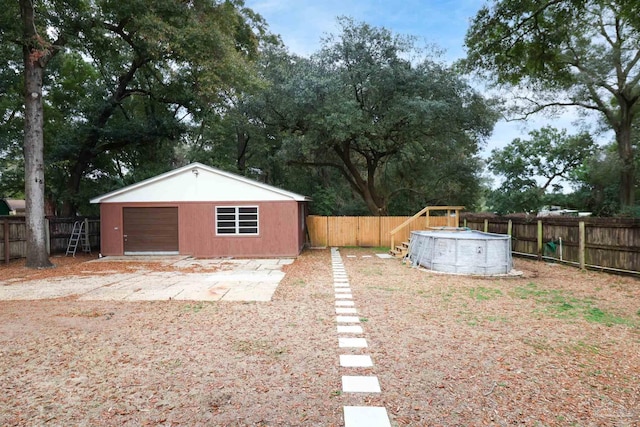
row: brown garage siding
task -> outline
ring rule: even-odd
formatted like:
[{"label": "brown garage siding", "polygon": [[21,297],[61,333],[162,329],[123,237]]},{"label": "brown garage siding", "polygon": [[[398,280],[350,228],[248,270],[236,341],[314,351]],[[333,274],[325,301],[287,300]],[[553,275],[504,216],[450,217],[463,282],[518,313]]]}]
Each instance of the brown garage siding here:
[{"label": "brown garage siding", "polygon": [[[276,202],[230,202],[186,203],[180,204],[180,243],[181,253],[190,254],[197,257],[255,257],[296,256],[300,253],[299,246],[298,203],[294,201],[281,201]],[[215,206],[258,206],[260,236],[217,236],[215,230]]]},{"label": "brown garage siding", "polygon": [[[159,203],[101,203],[102,225],[102,255],[120,255],[124,254],[122,226],[122,210],[126,207],[178,207],[179,254],[200,257],[256,257],[297,256],[300,252],[300,240],[299,209],[302,205],[295,201],[283,201],[279,202],[227,202],[223,203],[207,202]],[[260,214],[260,236],[215,236],[215,206],[243,206],[258,206]]]}]

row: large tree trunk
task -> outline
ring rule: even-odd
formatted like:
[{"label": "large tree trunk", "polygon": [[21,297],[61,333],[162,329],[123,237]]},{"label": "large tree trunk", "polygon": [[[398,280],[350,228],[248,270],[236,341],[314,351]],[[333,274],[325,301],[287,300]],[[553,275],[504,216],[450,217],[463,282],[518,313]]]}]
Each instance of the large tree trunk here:
[{"label": "large tree trunk", "polygon": [[48,257],[46,241],[45,200],[44,193],[45,187],[43,143],[43,114],[42,89],[44,66],[40,60],[47,52],[43,53],[44,43],[36,33],[35,26],[33,3],[29,0],[21,0],[20,5],[25,41],[23,47],[25,94],[25,121],[23,150],[25,161],[26,230],[27,246],[26,266],[30,268],[44,268],[52,266]]},{"label": "large tree trunk", "polygon": [[372,159],[366,159],[367,163],[367,180],[362,177],[358,168],[351,160],[351,154],[348,142],[341,146],[333,146],[334,150],[338,155],[346,168],[341,168],[341,171],[352,187],[362,198],[371,214],[375,216],[384,216],[388,214],[388,211],[385,198],[378,194],[375,184],[375,173],[379,163]]},{"label": "large tree trunk", "polygon": [[630,119],[624,120],[616,130],[616,135],[618,154],[621,161],[620,182],[620,197],[621,207],[633,206],[635,202],[635,168],[634,155],[632,143],[631,132],[632,125]]}]

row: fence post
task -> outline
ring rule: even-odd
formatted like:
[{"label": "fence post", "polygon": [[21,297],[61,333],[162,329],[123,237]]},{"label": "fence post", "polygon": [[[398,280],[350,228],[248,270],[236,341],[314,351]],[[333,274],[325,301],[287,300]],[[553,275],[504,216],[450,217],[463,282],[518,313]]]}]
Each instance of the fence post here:
[{"label": "fence post", "polygon": [[488,219],[484,219],[484,232],[487,233],[488,231]]},{"label": "fence post", "polygon": [[585,268],[585,242],[586,238],[585,225],[585,221],[580,221],[579,224],[579,264],[581,269],[584,270]]},{"label": "fence post", "polygon": [[4,240],[4,254],[5,262],[7,265],[10,261],[10,256],[9,235],[9,220],[5,218],[3,222]]},{"label": "fence post", "polygon": [[463,220],[463,227],[466,228],[467,228],[467,220],[465,217]]},{"label": "fence post", "polygon": [[512,221],[510,218],[508,221],[507,234],[510,236],[512,236]]},{"label": "fence post", "polygon": [[538,260],[540,261],[542,258],[543,252],[542,254],[543,246],[543,227],[542,220],[538,220],[537,223],[537,244]]}]

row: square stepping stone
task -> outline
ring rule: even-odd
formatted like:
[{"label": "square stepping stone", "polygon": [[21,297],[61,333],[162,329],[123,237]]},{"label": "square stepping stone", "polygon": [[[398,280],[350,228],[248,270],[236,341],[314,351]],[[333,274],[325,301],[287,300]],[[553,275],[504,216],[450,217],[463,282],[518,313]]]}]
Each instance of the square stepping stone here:
[{"label": "square stepping stone", "polygon": [[335,287],[334,289],[335,293],[351,293],[351,289],[348,287]]},{"label": "square stepping stone", "polygon": [[350,406],[344,406],[344,415],[345,427],[391,427],[388,415],[386,409],[382,407]]},{"label": "square stepping stone", "polygon": [[336,310],[336,314],[356,314],[357,312],[356,308],[354,307],[337,307]]},{"label": "square stepping stone", "polygon": [[340,367],[372,367],[373,363],[371,357],[368,355],[340,355]]},{"label": "square stepping stone", "polygon": [[395,258],[393,256],[389,254],[384,254],[384,253],[382,254],[376,254],[376,256],[382,259],[391,259]]},{"label": "square stepping stone", "polygon": [[336,301],[335,304],[337,306],[354,306],[354,302],[352,301]]},{"label": "square stepping stone", "polygon": [[359,323],[360,321],[358,316],[339,316],[341,315],[336,316],[337,323]]},{"label": "square stepping stone", "polygon": [[372,258],[372,256],[370,255],[363,255],[362,258]]},{"label": "square stepping stone", "polygon": [[339,338],[339,348],[365,348],[367,347],[367,343],[365,338]]},{"label": "square stepping stone", "polygon": [[351,333],[362,334],[363,332],[363,328],[359,325],[338,325],[337,328],[337,332],[340,333]]},{"label": "square stepping stone", "polygon": [[353,299],[352,294],[336,294],[335,297],[337,299]]},{"label": "square stepping stone", "polygon": [[342,388],[343,392],[364,393],[380,393],[381,391],[378,379],[376,376],[342,376]]}]

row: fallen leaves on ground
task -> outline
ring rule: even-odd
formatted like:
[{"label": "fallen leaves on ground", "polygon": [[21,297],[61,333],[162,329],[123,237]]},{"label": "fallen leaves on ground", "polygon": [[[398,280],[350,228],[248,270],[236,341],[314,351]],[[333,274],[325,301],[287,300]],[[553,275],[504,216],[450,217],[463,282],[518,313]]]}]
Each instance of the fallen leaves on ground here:
[{"label": "fallen leaves on ground", "polygon": [[[640,424],[640,280],[517,259],[516,268],[525,274],[517,278],[477,278],[436,274],[402,265],[398,260],[363,258],[374,253],[366,249],[342,248],[342,254],[368,347],[364,349],[338,349],[330,252],[326,250],[307,251],[285,270],[287,274],[270,302],[114,302],[54,300],[0,302],[0,367],[3,391],[0,395],[0,425],[75,425],[116,426],[164,425],[261,426],[344,426],[342,406],[385,406],[394,426],[503,426],[515,424],[549,426],[634,426]],[[40,279],[40,275],[106,274],[116,268],[164,269],[174,267],[153,263],[111,265],[78,257],[56,260],[57,269],[25,272],[22,266],[0,266],[0,272],[22,280]],[[341,392],[341,375],[377,375],[382,389],[379,394]],[[371,354],[373,368],[340,368],[339,354]]]}]

